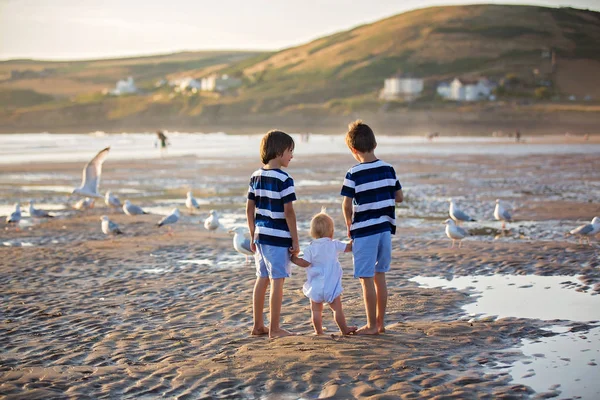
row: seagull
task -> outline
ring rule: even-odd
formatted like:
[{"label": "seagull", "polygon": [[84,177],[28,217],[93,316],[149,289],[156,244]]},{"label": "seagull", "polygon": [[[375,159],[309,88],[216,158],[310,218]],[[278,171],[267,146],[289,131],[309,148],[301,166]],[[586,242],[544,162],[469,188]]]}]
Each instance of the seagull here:
[{"label": "seagull", "polygon": [[82,199],[77,202],[74,206],[75,209],[80,210],[85,210],[89,209],[94,208],[95,202],[95,200],[88,197],[84,198],[86,199]]},{"label": "seagull", "polygon": [[10,225],[10,224],[14,224],[16,228],[17,231],[19,231],[19,225],[21,218],[21,212],[20,205],[19,203],[15,203],[15,211],[11,213],[11,215],[6,217],[6,223]]},{"label": "seagull", "polygon": [[110,207],[116,208],[120,208],[123,206],[122,205],[118,197],[114,196],[111,192],[112,191],[107,191],[105,195],[105,204]]},{"label": "seagull", "polygon": [[510,213],[502,206],[500,199],[497,199],[495,208],[494,213],[495,220],[502,221],[502,230],[506,229],[505,228],[505,223],[508,222],[512,222],[512,218]]},{"label": "seagull", "polygon": [[467,231],[461,227],[456,225],[453,219],[448,219],[444,221],[445,226],[446,224],[445,232],[448,238],[452,239],[452,248],[456,240],[460,241],[458,247],[460,248],[462,243],[461,240],[470,234]]},{"label": "seagull", "polygon": [[461,222],[464,222],[477,221],[465,213],[457,207],[456,206],[453,200],[454,199],[449,198],[448,201],[450,203],[449,208],[449,215],[459,226]]},{"label": "seagull", "polygon": [[[180,214],[179,210],[176,208],[174,208],[171,213],[160,220],[157,224],[158,228],[159,227],[166,225],[174,224],[179,220]],[[168,226],[169,231],[168,234],[172,236],[172,230],[170,226]]]},{"label": "seagull", "polygon": [[111,147],[107,147],[99,152],[91,161],[87,163],[83,170],[83,176],[81,186],[73,190],[72,194],[75,194],[88,197],[104,197],[98,192],[101,175],[102,165],[106,158]]},{"label": "seagull", "polygon": [[34,200],[30,200],[29,203],[29,211],[30,217],[35,218],[53,218],[54,216],[49,214],[49,212],[44,210],[34,208]]},{"label": "seagull", "polygon": [[197,201],[193,196],[192,192],[190,191],[187,192],[187,197],[185,203],[186,207],[193,213],[194,209],[199,209],[199,205]]},{"label": "seagull", "polygon": [[233,246],[236,251],[246,256],[246,262],[249,262],[248,256],[253,256],[254,254],[251,249],[250,244],[250,240],[249,233],[246,228],[240,227],[233,228],[227,232],[234,234],[233,241]]},{"label": "seagull", "polygon": [[581,245],[583,239],[587,240],[588,245],[591,245],[590,241],[590,237],[594,236],[600,232],[600,218],[595,216],[589,224],[582,225],[574,229],[569,232],[570,235],[578,236],[579,242]]},{"label": "seagull", "polygon": [[123,206],[123,210],[127,215],[131,216],[145,214],[149,214],[140,207],[131,203],[129,200],[126,200]]},{"label": "seagull", "polygon": [[101,225],[102,231],[105,235],[113,237],[119,234],[123,234],[123,233],[119,228],[117,224],[109,220],[108,216],[105,215],[100,218],[102,222]]},{"label": "seagull", "polygon": [[210,216],[206,219],[204,223],[204,227],[210,232],[215,230],[219,227],[219,223],[218,216],[215,210],[210,210]]}]

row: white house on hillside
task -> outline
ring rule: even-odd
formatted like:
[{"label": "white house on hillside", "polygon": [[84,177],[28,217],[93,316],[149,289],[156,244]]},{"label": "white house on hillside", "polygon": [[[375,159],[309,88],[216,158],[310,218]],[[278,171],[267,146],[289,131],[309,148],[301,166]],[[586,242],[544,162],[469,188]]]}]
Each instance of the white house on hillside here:
[{"label": "white house on hillside", "polygon": [[380,97],[384,99],[393,99],[402,97],[409,98],[416,98],[423,91],[424,85],[423,79],[409,76],[403,76],[400,75],[385,79],[383,89]]},{"label": "white house on hillside", "polygon": [[195,79],[188,77],[187,77],[180,80],[177,86],[178,86],[180,90],[191,90],[195,89],[197,90],[201,90],[201,82]]},{"label": "white house on hillside", "polygon": [[228,75],[223,75],[219,77],[216,75],[212,75],[208,77],[202,78],[201,83],[201,90],[206,91],[214,91],[221,92],[234,87],[240,86],[242,83],[241,79],[229,77]]},{"label": "white house on hillside", "polygon": [[137,92],[137,88],[132,77],[128,77],[127,80],[119,80],[116,85],[115,89],[109,92],[114,95],[121,95],[125,94],[136,93]]},{"label": "white house on hillside", "polygon": [[442,82],[437,86],[436,90],[438,95],[441,97],[445,99],[449,99],[451,96],[451,88],[450,84],[446,82]]},{"label": "white house on hillside", "polygon": [[450,84],[446,83],[441,83],[437,88],[437,93],[442,97],[450,100],[461,101],[476,101],[489,99],[495,86],[495,85],[485,78],[482,78],[476,81],[468,80],[456,77]]}]

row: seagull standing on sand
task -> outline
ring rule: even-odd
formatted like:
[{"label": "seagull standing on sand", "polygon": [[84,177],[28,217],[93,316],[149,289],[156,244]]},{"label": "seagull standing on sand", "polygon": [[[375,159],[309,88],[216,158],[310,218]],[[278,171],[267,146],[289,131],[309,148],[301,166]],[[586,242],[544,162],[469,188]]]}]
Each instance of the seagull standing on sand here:
[{"label": "seagull standing on sand", "polygon": [[21,212],[20,205],[19,203],[15,203],[15,211],[11,213],[11,215],[6,217],[6,223],[10,225],[10,224],[14,224],[16,228],[17,231],[19,231],[19,224],[21,220]]},{"label": "seagull standing on sand", "polygon": [[210,216],[206,219],[204,223],[204,227],[210,232],[214,231],[219,227],[219,223],[218,216],[215,210],[210,210]]},{"label": "seagull standing on sand", "polygon": [[[160,220],[157,224],[158,227],[162,227],[161,226],[174,224],[179,220],[180,214],[179,210],[176,208],[174,208],[171,213]],[[170,226],[168,226],[168,230],[169,230],[168,234],[172,236],[172,230]]]},{"label": "seagull standing on sand", "polygon": [[140,207],[131,203],[129,200],[126,200],[123,206],[123,209],[124,213],[130,216],[146,214],[149,214]]},{"label": "seagull standing on sand", "polygon": [[99,152],[91,161],[87,163],[83,170],[83,176],[81,186],[73,190],[72,194],[75,194],[88,197],[97,197],[99,198],[104,197],[98,192],[102,169],[102,165],[106,158],[111,147],[107,147]]},{"label": "seagull standing on sand", "polygon": [[86,210],[94,208],[95,202],[95,200],[88,197],[84,198],[86,199],[82,199],[77,202],[74,206],[75,209],[80,210]]},{"label": "seagull standing on sand", "polygon": [[600,233],[600,218],[595,216],[589,224],[582,225],[570,231],[569,234],[572,235],[577,236],[579,240],[579,244],[582,244],[582,240],[587,240],[588,245],[591,245],[590,241],[590,237],[594,237],[596,234]]},{"label": "seagull standing on sand", "polygon": [[105,203],[108,207],[117,208],[121,208],[122,206],[121,202],[120,202],[119,198],[112,194],[111,191],[107,191],[105,195]]},{"label": "seagull standing on sand", "polygon": [[113,237],[119,234],[123,234],[123,233],[119,228],[117,224],[111,221],[110,221],[109,217],[105,215],[100,218],[102,222],[101,225],[102,231],[105,235]]},{"label": "seagull standing on sand", "polygon": [[233,241],[233,246],[236,251],[246,256],[246,263],[249,261],[248,256],[253,256],[254,254],[251,249],[250,244],[250,239],[248,230],[242,227],[237,227],[228,231],[234,234]]},{"label": "seagull standing on sand", "polygon": [[505,228],[505,223],[508,222],[512,222],[512,218],[510,213],[502,206],[500,199],[497,199],[495,208],[494,213],[495,220],[502,221],[502,230],[506,229]]},{"label": "seagull standing on sand", "polygon": [[453,200],[454,199],[449,198],[448,201],[450,203],[449,208],[449,215],[451,219],[455,221],[459,226],[461,222],[464,222],[477,221],[471,217],[458,208],[455,204]]},{"label": "seagull standing on sand", "polygon": [[199,205],[197,201],[193,196],[192,192],[188,190],[185,204],[192,214],[194,211],[194,209],[199,209]]},{"label": "seagull standing on sand", "polygon": [[461,240],[470,234],[467,231],[461,227],[456,225],[452,219],[448,219],[444,221],[445,226],[446,224],[445,232],[448,238],[452,239],[452,249],[454,246],[455,241],[459,241],[458,247],[460,248],[462,243]]},{"label": "seagull standing on sand", "polygon": [[29,203],[29,213],[32,219],[33,218],[53,218],[54,216],[49,214],[49,212],[44,210],[34,208],[34,200],[30,200]]}]

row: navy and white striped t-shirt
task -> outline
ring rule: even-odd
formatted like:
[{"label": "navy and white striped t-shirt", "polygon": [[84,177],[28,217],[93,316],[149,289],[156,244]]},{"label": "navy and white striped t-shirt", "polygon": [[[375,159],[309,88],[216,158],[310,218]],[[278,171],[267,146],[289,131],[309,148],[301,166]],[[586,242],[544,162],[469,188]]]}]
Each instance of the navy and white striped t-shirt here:
[{"label": "navy and white striped t-shirt", "polygon": [[395,193],[402,188],[400,183],[392,166],[380,160],[362,163],[351,167],[346,174],[341,192],[342,195],[353,199],[353,218],[350,233],[352,238],[362,237],[388,231],[394,234],[396,230],[395,213]]},{"label": "navy and white striped t-shirt", "polygon": [[290,247],[292,243],[291,235],[284,214],[284,204],[291,202],[296,200],[293,178],[285,172],[279,169],[265,169],[261,168],[253,173],[250,180],[249,188],[247,198],[254,201],[256,206],[255,215],[255,225],[256,243],[284,247]]}]

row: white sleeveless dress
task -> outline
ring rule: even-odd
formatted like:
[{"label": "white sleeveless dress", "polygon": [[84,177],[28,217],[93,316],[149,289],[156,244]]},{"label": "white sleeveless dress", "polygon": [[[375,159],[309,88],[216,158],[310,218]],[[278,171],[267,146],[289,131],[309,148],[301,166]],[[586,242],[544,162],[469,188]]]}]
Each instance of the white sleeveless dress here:
[{"label": "white sleeveless dress", "polygon": [[346,245],[340,241],[327,238],[321,238],[313,241],[304,251],[302,258],[311,264],[306,270],[307,274],[307,279],[303,287],[303,293],[314,302],[321,303],[332,303],[342,292],[342,283],[341,283],[343,272],[340,264],[338,260],[338,254],[345,251]]}]

